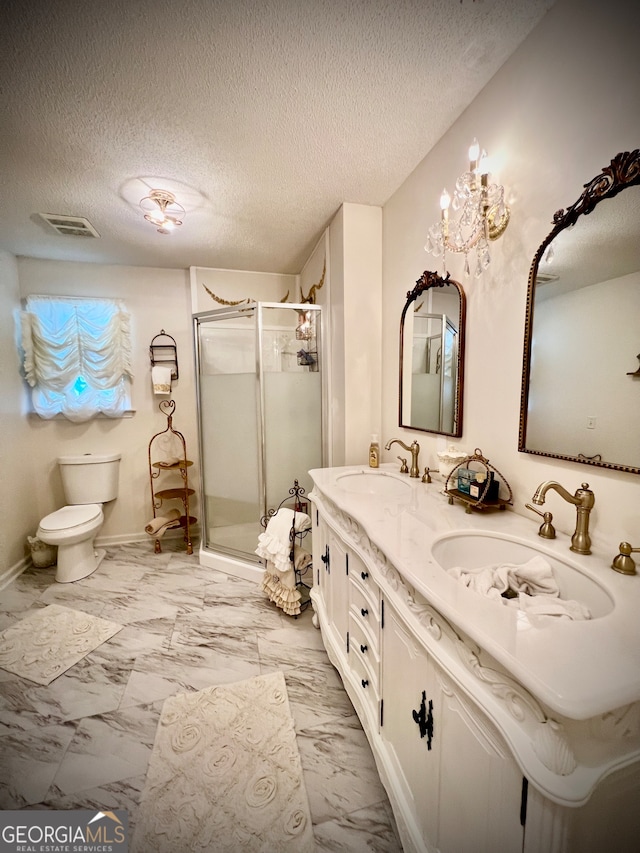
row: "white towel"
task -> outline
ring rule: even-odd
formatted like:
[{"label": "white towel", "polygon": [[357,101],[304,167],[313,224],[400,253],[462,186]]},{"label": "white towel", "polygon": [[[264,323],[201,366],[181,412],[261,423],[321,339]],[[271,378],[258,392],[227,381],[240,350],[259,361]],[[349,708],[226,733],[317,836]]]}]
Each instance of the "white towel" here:
[{"label": "white towel", "polygon": [[296,585],[294,572],[277,574],[273,563],[268,560],[262,583],[262,589],[269,599],[273,602],[288,615],[297,616],[301,611],[300,603],[301,594]]},{"label": "white towel", "polygon": [[158,462],[158,466],[163,468],[174,467],[184,460],[176,456],[172,456]]},{"label": "white towel", "polygon": [[294,548],[294,568],[301,572],[302,572],[312,563],[312,555],[302,547],[296,545]]},{"label": "white towel", "polygon": [[447,572],[460,581],[469,588],[487,597],[497,599],[501,597],[503,593],[509,590],[518,593],[523,592],[531,595],[558,596],[559,590],[550,565],[543,557],[534,557],[522,565],[504,563],[472,569],[467,569],[456,567],[451,569]]},{"label": "white towel", "polygon": [[167,395],[171,393],[171,384],[172,380],[171,375],[171,367],[168,367],[160,365],[153,365],[151,370],[152,376],[153,393],[157,395]]},{"label": "white towel", "polygon": [[[521,611],[532,626],[548,624],[548,617],[583,620],[592,618],[589,609],[577,601],[561,599],[559,595],[559,589],[550,565],[543,557],[539,556],[519,565],[505,563],[473,569],[452,568],[447,572],[467,587],[489,598],[498,600]],[[510,590],[518,595],[514,598],[505,598],[501,595]]]},{"label": "white towel", "polygon": [[178,509],[171,509],[163,516],[159,516],[150,521],[145,527],[145,532],[157,539],[161,538],[168,529],[180,526],[180,513]]},{"label": "white towel", "polygon": [[591,619],[591,612],[586,606],[576,600],[568,600],[542,595],[529,595],[525,593],[520,593],[517,599],[513,599],[510,603],[518,607],[518,610],[524,613],[533,627],[541,627],[549,623],[549,617],[553,620],[560,618],[579,621]]},{"label": "white towel", "polygon": [[270,519],[264,533],[260,534],[257,547],[255,553],[273,564],[277,573],[285,573],[293,570],[291,559],[292,544],[291,537],[292,531],[301,532],[311,527],[311,521],[307,514],[281,507]]}]

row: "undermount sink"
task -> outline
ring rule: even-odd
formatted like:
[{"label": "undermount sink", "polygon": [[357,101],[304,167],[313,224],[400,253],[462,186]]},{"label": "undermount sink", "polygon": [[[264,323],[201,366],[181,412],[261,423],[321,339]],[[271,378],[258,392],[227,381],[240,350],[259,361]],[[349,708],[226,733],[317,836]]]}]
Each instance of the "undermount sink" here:
[{"label": "undermount sink", "polygon": [[407,479],[403,479],[389,472],[372,469],[345,473],[338,476],[336,483],[346,491],[359,494],[377,495],[383,497],[396,497],[409,496],[411,487]]},{"label": "undermount sink", "polygon": [[467,569],[474,569],[504,563],[520,565],[537,556],[543,557],[550,565],[559,589],[559,598],[566,600],[574,600],[583,604],[590,610],[592,620],[605,616],[613,610],[614,602],[604,587],[585,573],[574,563],[538,549],[530,544],[494,534],[487,534],[479,532],[448,534],[435,541],[431,550],[432,556],[442,569],[447,570],[456,567]]}]

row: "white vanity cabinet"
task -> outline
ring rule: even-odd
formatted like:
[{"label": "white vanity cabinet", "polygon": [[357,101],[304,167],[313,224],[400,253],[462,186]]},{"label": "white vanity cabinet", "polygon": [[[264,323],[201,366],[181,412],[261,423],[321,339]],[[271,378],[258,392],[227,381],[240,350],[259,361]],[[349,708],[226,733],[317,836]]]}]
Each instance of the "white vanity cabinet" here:
[{"label": "white vanity cabinet", "polygon": [[[389,554],[382,551],[367,533],[383,522],[392,525],[399,516],[389,505],[352,499],[355,516],[370,507],[368,527],[317,487],[312,491],[315,586],[311,594],[315,615],[330,659],[339,672],[370,743],[382,782],[389,796],[405,853],[596,853],[603,849],[634,853],[640,842],[640,822],[637,805],[640,788],[640,764],[634,751],[640,725],[640,708],[632,707],[582,721],[553,714],[503,666],[467,636],[462,628],[445,617],[423,593],[412,586],[394,565],[394,547],[400,552],[405,541],[391,526]],[[414,539],[421,534],[410,516],[416,509],[409,503],[402,530]],[[598,780],[591,791],[578,802],[574,785],[589,777]],[[612,770],[593,775],[594,761]]]},{"label": "white vanity cabinet", "polygon": [[331,642],[346,653],[348,640],[348,564],[346,548],[342,541],[326,523],[316,510],[312,526],[312,538],[314,559],[313,564],[316,571],[316,585],[321,590],[326,609],[326,629],[331,636]]},{"label": "white vanity cabinet", "polygon": [[522,811],[526,802],[527,783],[496,730],[437,664],[390,604],[386,603],[384,612],[382,685],[383,715],[380,732],[389,764],[393,767],[401,797],[413,813],[417,825],[413,832],[425,840],[425,848],[454,853],[510,853],[522,853],[524,833]]}]

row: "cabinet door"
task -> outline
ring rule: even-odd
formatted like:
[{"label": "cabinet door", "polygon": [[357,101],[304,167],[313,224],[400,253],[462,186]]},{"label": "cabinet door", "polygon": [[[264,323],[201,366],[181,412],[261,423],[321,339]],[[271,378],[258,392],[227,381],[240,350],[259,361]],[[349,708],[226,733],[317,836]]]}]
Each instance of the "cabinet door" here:
[{"label": "cabinet door", "polygon": [[438,744],[440,759],[437,846],[442,853],[522,853],[524,830],[520,820],[523,801],[523,776],[500,734],[493,725],[477,708],[444,674],[434,662],[434,670],[439,687],[439,710],[434,722],[434,739]]},{"label": "cabinet door", "polygon": [[324,597],[330,628],[338,645],[343,651],[347,652],[348,612],[348,555],[344,544],[331,530],[327,530],[328,558],[327,571],[325,577],[325,586]]},{"label": "cabinet door", "polygon": [[436,849],[441,853],[522,853],[524,832],[521,822],[523,777],[497,730],[458,687],[448,678],[390,605],[385,601],[385,617],[382,635],[382,682],[383,724],[380,731],[390,750],[399,781],[399,796],[404,800],[427,849]]},{"label": "cabinet door", "polygon": [[322,592],[325,598],[326,578],[328,573],[327,530],[326,524],[320,515],[318,508],[313,504],[311,509],[312,529],[312,542],[314,583]]},{"label": "cabinet door", "polygon": [[381,692],[383,704],[380,733],[389,751],[389,757],[397,783],[395,794],[417,835],[425,840],[428,850],[433,848],[437,835],[438,775],[439,760],[437,742],[438,732],[436,727],[433,738],[429,736],[430,721],[439,709],[434,707],[438,688],[430,658],[406,627],[394,608],[384,601],[384,627],[382,631],[382,681]]}]

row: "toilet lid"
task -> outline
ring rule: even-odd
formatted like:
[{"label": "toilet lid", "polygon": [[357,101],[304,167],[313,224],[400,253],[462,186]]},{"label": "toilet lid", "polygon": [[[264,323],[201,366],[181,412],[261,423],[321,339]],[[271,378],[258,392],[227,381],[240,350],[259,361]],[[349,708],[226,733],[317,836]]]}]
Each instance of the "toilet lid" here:
[{"label": "toilet lid", "polygon": [[66,506],[46,516],[40,523],[40,527],[45,530],[53,531],[67,529],[81,525],[96,519],[100,514],[102,507],[98,504],[88,504],[84,505]]}]

